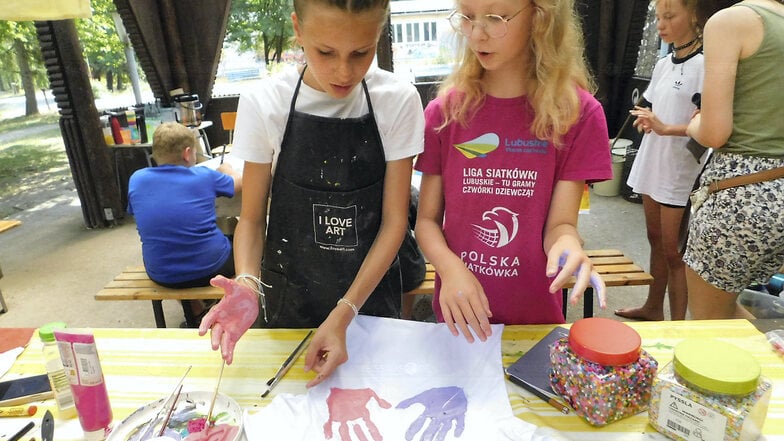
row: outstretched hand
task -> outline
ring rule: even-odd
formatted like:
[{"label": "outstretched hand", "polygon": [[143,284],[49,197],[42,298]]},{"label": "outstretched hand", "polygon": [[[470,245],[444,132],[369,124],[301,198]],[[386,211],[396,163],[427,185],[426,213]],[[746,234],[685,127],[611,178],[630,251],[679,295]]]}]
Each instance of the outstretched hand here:
[{"label": "outstretched hand", "polygon": [[232,363],[234,348],[238,340],[250,327],[255,322],[259,311],[257,294],[249,287],[220,275],[210,281],[211,285],[223,289],[225,294],[221,301],[211,308],[209,312],[203,317],[199,330],[199,335],[203,337],[210,328],[212,349],[216,350],[220,347],[222,357],[228,365]]},{"label": "outstretched hand", "polygon": [[551,293],[556,293],[561,290],[572,275],[576,279],[569,298],[570,304],[575,305],[589,285],[594,289],[599,301],[599,305],[602,309],[606,308],[606,288],[604,282],[597,272],[593,270],[593,265],[590,259],[581,248],[571,249],[565,249],[559,246],[553,246],[548,255],[546,275],[554,278],[549,289]]}]

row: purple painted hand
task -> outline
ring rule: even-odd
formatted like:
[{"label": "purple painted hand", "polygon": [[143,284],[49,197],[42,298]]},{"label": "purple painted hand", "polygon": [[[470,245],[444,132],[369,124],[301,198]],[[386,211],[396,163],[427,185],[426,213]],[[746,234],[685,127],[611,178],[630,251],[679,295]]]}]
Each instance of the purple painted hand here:
[{"label": "purple painted hand", "polygon": [[239,339],[255,321],[259,313],[258,296],[251,288],[219,275],[210,281],[211,285],[222,288],[225,294],[222,300],[214,306],[210,310],[203,318],[199,330],[199,336],[205,335],[208,329],[211,329],[211,337],[212,349],[216,350],[220,347],[222,357],[228,365],[232,363],[234,347]]},{"label": "purple painted hand", "polygon": [[421,434],[420,441],[443,441],[451,429],[454,421],[454,434],[456,438],[460,437],[464,429],[468,401],[462,388],[454,387],[432,388],[401,402],[395,407],[400,408],[406,408],[416,403],[423,404],[425,408],[421,415],[414,421],[406,432],[406,441],[412,441],[414,437],[422,428],[426,422],[430,420],[428,427]]},{"label": "purple painted hand", "polygon": [[375,399],[381,408],[390,408],[392,404],[382,399],[371,389],[350,389],[330,388],[330,394],[326,401],[328,406],[329,418],[323,428],[325,437],[331,440],[333,436],[333,423],[339,423],[338,431],[341,441],[351,441],[351,436],[349,430],[349,422],[353,422],[354,431],[361,440],[368,440],[357,419],[363,422],[370,436],[373,441],[382,441],[383,438],[377,427],[370,418],[370,413],[366,406],[371,399]]}]

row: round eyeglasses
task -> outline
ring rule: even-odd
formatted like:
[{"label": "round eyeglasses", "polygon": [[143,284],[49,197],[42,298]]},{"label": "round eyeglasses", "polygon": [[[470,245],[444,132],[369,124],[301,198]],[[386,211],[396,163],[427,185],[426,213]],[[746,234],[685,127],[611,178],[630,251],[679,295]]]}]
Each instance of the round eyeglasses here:
[{"label": "round eyeglasses", "polygon": [[457,32],[466,37],[470,37],[473,31],[474,27],[478,25],[490,38],[502,38],[508,33],[508,22],[514,18],[527,8],[532,3],[528,3],[527,5],[507,18],[494,14],[487,14],[474,19],[469,18],[456,10],[451,13],[448,17],[451,27]]}]

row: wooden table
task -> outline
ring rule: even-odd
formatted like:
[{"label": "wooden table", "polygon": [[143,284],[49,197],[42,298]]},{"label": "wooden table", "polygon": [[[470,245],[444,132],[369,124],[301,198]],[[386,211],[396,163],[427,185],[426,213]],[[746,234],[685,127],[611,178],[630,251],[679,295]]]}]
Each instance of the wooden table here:
[{"label": "wooden table", "polygon": [[[194,329],[94,329],[116,424],[140,406],[167,395],[189,365],[193,366],[185,382],[184,390],[213,390],[221,362],[218,353],[211,351],[207,337],[199,337]],[[641,335],[644,349],[654,356],[662,366],[671,360],[672,348],[685,337],[716,337],[744,348],[752,353],[761,364],[763,374],[772,380],[774,385],[768,416],[763,431],[766,440],[784,440],[784,358],[773,352],[763,334],[749,322],[744,320],[719,321],[629,322]],[[262,399],[260,395],[266,388],[266,382],[305,334],[306,330],[270,330],[252,329],[243,337],[236,348],[234,363],[226,367],[221,385],[221,391],[233,397],[242,406],[249,409],[267,405],[276,394],[285,393],[303,394],[305,384],[314,374],[303,372],[302,356],[269,397]],[[649,424],[645,413],[618,421],[603,428],[594,428],[573,413],[564,415],[518,386],[506,381],[509,399],[515,415],[528,422],[557,429],[569,440],[640,440],[663,439]],[[504,366],[508,366],[529,349],[551,329],[552,325],[507,326],[503,332],[502,353]],[[44,372],[41,356],[41,344],[35,336],[5,378]],[[53,408],[54,403],[50,400],[39,404],[38,414],[31,418],[0,418],[0,436],[8,435],[31,419],[39,424],[44,411]],[[57,421],[55,437],[58,441],[81,440],[82,433],[77,420]],[[3,332],[8,330],[0,329],[0,340],[5,339]]]}]

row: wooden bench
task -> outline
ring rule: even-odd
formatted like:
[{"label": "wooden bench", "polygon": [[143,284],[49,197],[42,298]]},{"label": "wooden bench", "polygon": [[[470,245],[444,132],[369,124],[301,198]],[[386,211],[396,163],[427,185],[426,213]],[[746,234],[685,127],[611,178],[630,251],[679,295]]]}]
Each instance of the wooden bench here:
[{"label": "wooden bench", "polygon": [[196,325],[196,321],[191,312],[189,300],[200,300],[219,299],[223,297],[223,290],[212,286],[182,289],[175,289],[164,287],[150,280],[145,271],[144,266],[129,266],[110,282],[93,297],[97,300],[103,301],[110,300],[151,300],[157,328],[166,328],[162,304],[162,300],[178,300],[182,302],[187,325],[192,326]]},{"label": "wooden bench", "polygon": [[[613,249],[603,249],[601,250],[586,250],[586,254],[590,257],[595,269],[605,283],[606,287],[650,285],[653,281],[653,277],[636,264],[619,250]],[[428,261],[426,276],[422,284],[415,289],[404,294],[402,301],[402,317],[410,319],[412,312],[415,295],[430,295],[434,294],[435,274],[434,267]],[[583,313],[584,317],[593,317],[593,288],[589,286],[584,293]],[[571,279],[563,290],[563,313],[566,318],[568,292],[574,285],[574,278]]]},{"label": "wooden bench", "polygon": [[[223,297],[223,290],[212,286],[186,289],[174,289],[163,287],[150,280],[142,266],[130,266],[117,276],[95,295],[95,300],[151,300],[156,324],[160,328],[166,328],[162,305],[162,300],[178,300],[184,303],[186,321],[190,327],[195,324],[195,320],[190,313],[189,300],[198,300],[219,299]],[[585,250],[607,287],[649,285],[653,282],[653,277],[636,264],[619,250],[607,249],[603,250]],[[415,289],[404,294],[402,300],[402,316],[410,319],[415,295],[430,295],[434,294],[435,270],[428,261],[425,280]],[[589,286],[584,295],[583,317],[593,317],[593,289]],[[569,290],[574,284],[573,278],[563,290],[565,317]]]}]

